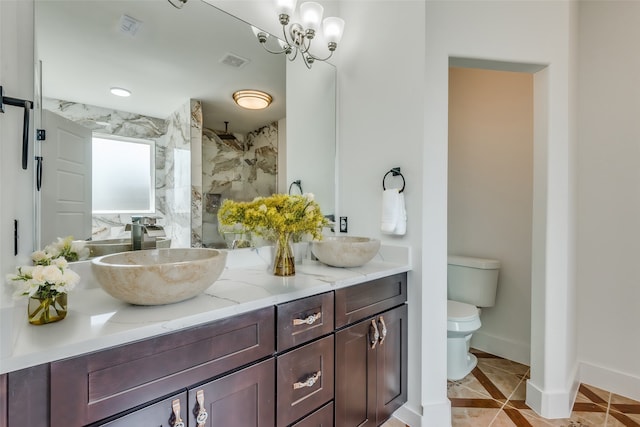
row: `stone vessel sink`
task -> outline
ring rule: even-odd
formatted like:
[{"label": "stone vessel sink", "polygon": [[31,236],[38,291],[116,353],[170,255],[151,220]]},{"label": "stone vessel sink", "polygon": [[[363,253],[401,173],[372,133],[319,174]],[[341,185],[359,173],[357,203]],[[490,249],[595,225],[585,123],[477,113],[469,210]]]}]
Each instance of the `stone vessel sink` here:
[{"label": "stone vessel sink", "polygon": [[[85,245],[90,251],[89,257],[95,257],[132,250],[132,243],[130,238],[123,238],[110,239],[87,241]],[[143,244],[143,249],[168,248],[171,246],[171,238],[157,238],[157,241],[145,241]]]},{"label": "stone vessel sink", "polygon": [[380,240],[364,237],[340,236],[328,236],[319,241],[312,242],[312,252],[319,261],[330,266],[337,267],[355,267],[363,265],[370,261],[378,252],[380,245]]},{"label": "stone vessel sink", "polygon": [[160,305],[173,303],[185,300],[200,294],[217,280],[225,267],[227,252],[213,249],[197,248],[166,248],[125,252],[98,257],[91,261],[93,273],[101,287],[114,298],[136,305]]}]

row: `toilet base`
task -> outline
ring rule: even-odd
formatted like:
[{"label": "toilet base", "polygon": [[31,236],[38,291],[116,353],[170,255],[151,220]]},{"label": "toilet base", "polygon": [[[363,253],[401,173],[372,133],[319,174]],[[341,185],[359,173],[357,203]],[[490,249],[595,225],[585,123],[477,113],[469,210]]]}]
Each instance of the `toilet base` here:
[{"label": "toilet base", "polygon": [[447,379],[453,381],[459,380],[467,376],[477,365],[477,357],[474,355],[468,352],[469,347],[468,343],[470,339],[470,335],[466,337],[447,338]]}]

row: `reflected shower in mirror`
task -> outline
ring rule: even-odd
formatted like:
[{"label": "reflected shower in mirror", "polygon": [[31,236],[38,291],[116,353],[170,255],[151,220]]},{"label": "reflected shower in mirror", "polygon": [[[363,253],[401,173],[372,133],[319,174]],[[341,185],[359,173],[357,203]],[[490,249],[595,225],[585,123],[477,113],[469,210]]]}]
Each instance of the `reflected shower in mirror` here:
[{"label": "reflected shower in mirror", "polygon": [[[334,177],[335,147],[335,68],[328,63],[320,70],[295,78],[300,71],[290,67],[282,57],[265,53],[255,41],[250,25],[202,1],[190,1],[178,10],[168,2],[139,0],[116,1],[35,0],[35,36],[38,61],[36,91],[42,97],[36,101],[36,126],[47,130],[47,144],[38,144],[37,153],[44,157],[43,187],[36,197],[37,235],[42,246],[60,236],[72,235],[79,239],[103,239],[124,237],[132,215],[155,217],[174,246],[224,246],[224,239],[218,232],[216,210],[224,198],[249,200],[257,196],[286,191],[287,181],[300,178],[308,189],[326,200],[326,214],[333,213],[334,178],[322,181],[298,167],[306,163],[304,144],[311,144],[329,161],[314,163],[310,169]],[[135,212],[125,209],[92,208],[92,189],[91,140],[97,134],[123,141],[131,138],[144,141],[155,148],[152,177],[155,183],[155,209]],[[272,97],[271,105],[263,110],[245,110],[234,103],[232,93],[244,89],[260,89]],[[333,88],[312,106],[327,110],[286,121],[291,110],[310,106],[305,93],[316,79]],[[110,94],[110,88],[125,88],[131,96],[120,97]],[[110,169],[114,179],[124,162],[114,159]],[[322,141],[308,135],[308,129],[317,129]]]}]

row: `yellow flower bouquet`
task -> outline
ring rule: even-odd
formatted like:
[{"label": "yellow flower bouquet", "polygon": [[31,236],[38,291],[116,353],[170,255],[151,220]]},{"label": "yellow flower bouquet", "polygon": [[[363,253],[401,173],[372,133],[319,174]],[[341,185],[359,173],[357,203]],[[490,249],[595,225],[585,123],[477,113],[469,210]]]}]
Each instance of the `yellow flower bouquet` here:
[{"label": "yellow flower bouquet", "polygon": [[314,240],[322,240],[322,228],[328,224],[328,220],[324,217],[318,204],[311,193],[301,195],[274,194],[268,197],[259,197],[250,202],[240,202],[227,199],[223,203],[218,213],[219,224],[223,226],[233,226],[240,223],[244,229],[263,237],[276,242],[274,269],[274,275],[291,275],[295,274],[293,255],[289,240],[300,241],[304,235],[308,235]]}]

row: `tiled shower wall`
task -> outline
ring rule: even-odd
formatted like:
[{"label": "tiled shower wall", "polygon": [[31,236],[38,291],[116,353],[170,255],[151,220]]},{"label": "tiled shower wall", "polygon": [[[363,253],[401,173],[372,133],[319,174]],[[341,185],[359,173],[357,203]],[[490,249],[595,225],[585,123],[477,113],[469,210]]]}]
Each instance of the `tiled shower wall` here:
[{"label": "tiled shower wall", "polygon": [[218,231],[217,216],[218,209],[222,201],[229,198],[234,200],[249,201],[258,196],[268,196],[276,192],[277,174],[278,134],[278,126],[275,122],[242,136],[234,134],[234,138],[224,137],[224,133],[205,128],[203,132],[203,149],[202,180],[204,193],[203,204],[203,245],[209,247],[224,246],[224,240]]},{"label": "tiled shower wall", "polygon": [[[186,103],[166,119],[161,119],[88,105],[58,100],[44,99],[43,107],[99,133],[152,140],[156,143],[156,214],[168,237],[172,239],[172,247],[224,246],[224,240],[218,232],[217,219],[217,210],[223,199],[250,200],[258,196],[267,196],[276,192],[277,174],[278,126],[275,122],[244,135],[234,135],[233,139],[220,138],[225,132],[208,129],[203,123],[201,102],[194,99]],[[93,216],[93,239],[117,238],[131,220],[131,214]]]}]

